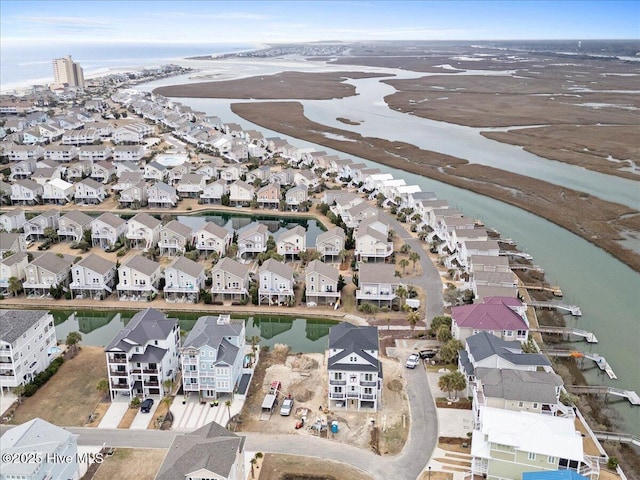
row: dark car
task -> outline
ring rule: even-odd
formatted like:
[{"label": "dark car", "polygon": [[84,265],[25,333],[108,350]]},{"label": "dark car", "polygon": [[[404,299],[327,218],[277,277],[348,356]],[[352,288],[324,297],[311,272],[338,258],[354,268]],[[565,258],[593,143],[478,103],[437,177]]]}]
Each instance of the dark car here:
[{"label": "dark car", "polygon": [[419,351],[419,355],[421,359],[431,359],[435,357],[437,353],[437,350],[429,349],[425,349],[427,350],[423,350]]},{"label": "dark car", "polygon": [[149,398],[145,400],[140,404],[140,409],[142,413],[149,413],[154,403],[154,399]]}]

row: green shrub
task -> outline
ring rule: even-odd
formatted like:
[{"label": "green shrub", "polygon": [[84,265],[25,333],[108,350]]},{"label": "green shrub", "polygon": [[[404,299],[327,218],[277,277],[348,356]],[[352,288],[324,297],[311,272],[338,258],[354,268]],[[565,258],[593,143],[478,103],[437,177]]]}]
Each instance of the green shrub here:
[{"label": "green shrub", "polygon": [[35,385],[31,383],[28,384],[24,386],[24,396],[26,397],[30,397],[35,394],[38,389],[39,388]]},{"label": "green shrub", "polygon": [[618,458],[614,456],[610,456],[607,462],[607,468],[613,470],[617,469],[617,468],[619,464]]}]

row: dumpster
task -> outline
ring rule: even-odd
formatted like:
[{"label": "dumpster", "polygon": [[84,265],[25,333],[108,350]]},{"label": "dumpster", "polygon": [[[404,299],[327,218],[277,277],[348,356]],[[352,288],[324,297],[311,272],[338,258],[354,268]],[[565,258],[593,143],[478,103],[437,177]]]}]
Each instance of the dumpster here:
[{"label": "dumpster", "polygon": [[333,433],[337,433],[338,431],[338,421],[332,421],[331,426],[331,432]]}]

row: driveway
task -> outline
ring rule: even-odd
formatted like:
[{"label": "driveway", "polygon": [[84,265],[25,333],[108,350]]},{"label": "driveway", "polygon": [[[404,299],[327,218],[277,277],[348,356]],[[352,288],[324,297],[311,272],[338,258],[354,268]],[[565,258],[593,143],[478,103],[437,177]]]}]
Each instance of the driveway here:
[{"label": "driveway", "polygon": [[144,413],[139,409],[136,415],[129,428],[136,430],[143,429],[147,429],[150,421],[154,418],[155,413],[158,408],[160,404],[161,398],[157,397],[148,397],[154,399],[154,403],[148,413]]},{"label": "driveway", "polygon": [[[203,426],[212,421],[224,426],[229,421],[229,412],[224,403],[226,399],[221,399],[218,406],[211,407],[209,403],[201,404],[196,397],[189,397],[187,401],[183,404],[181,399],[177,397],[174,401],[171,407],[171,411],[174,417],[172,429],[178,431],[192,431]],[[241,411],[244,401],[236,398],[232,402],[230,409],[231,416],[233,416]]]},{"label": "driveway", "polygon": [[129,401],[116,401],[118,400],[112,402],[108,409],[105,413],[97,428],[100,429],[116,429],[127,411],[129,407]]}]

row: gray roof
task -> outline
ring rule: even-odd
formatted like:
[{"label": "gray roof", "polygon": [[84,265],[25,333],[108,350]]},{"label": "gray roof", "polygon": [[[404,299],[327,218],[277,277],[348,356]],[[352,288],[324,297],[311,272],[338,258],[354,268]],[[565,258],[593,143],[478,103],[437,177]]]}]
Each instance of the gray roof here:
[{"label": "gray roof", "polygon": [[306,238],[306,232],[305,228],[300,225],[296,225],[294,228],[288,229],[283,231],[278,237],[277,242],[285,241],[289,238],[297,235],[303,237],[301,238]]},{"label": "gray roof", "polygon": [[137,345],[144,345],[151,340],[165,340],[173,329],[178,323],[177,319],[167,318],[165,314],[155,309],[148,308],[137,313],[127,324],[114,338],[105,349],[107,351],[114,350],[127,352]]},{"label": "gray roof", "polygon": [[131,356],[131,362],[138,363],[161,363],[167,350],[156,346],[151,345],[146,347],[145,351],[141,354],[135,354]]},{"label": "gray roof", "polygon": [[345,364],[335,365],[341,360],[350,354],[355,353],[371,363],[368,365],[353,365],[354,370],[363,371],[379,371],[378,360],[365,351],[379,351],[378,331],[377,327],[371,326],[357,326],[344,322],[339,324],[331,327],[329,333],[329,349],[335,349],[342,350],[342,352],[329,357],[328,364],[328,369],[336,368],[342,370],[348,370],[349,364]]},{"label": "gray roof", "polygon": [[329,230],[318,235],[316,241],[316,245],[320,244],[327,241],[334,236],[337,236],[344,240],[345,238],[345,231],[341,228],[337,226]]},{"label": "gray roof", "polygon": [[546,372],[513,370],[509,369],[477,368],[475,374],[482,383],[483,392],[486,397],[501,398],[508,400],[525,401],[547,403],[557,403],[556,388],[563,385],[562,377],[554,373]]},{"label": "gray roof", "polygon": [[190,240],[193,235],[193,229],[185,224],[182,223],[176,220],[172,220],[161,229],[161,233],[164,230],[169,230],[189,240]]},{"label": "gray roof", "polygon": [[27,252],[14,252],[13,254],[8,257],[3,257],[0,261],[0,263],[5,265],[7,266],[11,266],[21,261],[28,256]]},{"label": "gray roof", "polygon": [[90,224],[93,219],[94,218],[78,210],[73,210],[60,217],[72,221],[82,226],[86,226]]},{"label": "gray roof", "polygon": [[274,273],[282,277],[289,279],[293,279],[293,275],[294,271],[289,265],[280,262],[272,258],[270,258],[262,264],[259,270],[260,273],[267,271]]},{"label": "gray roof", "polygon": [[235,462],[237,453],[243,451],[245,438],[238,436],[216,423],[212,422],[192,432],[181,435],[176,435],[172,444],[154,480],[169,480],[184,479],[189,473],[201,470],[207,470],[224,478],[228,477]]},{"label": "gray roof", "polygon": [[183,272],[195,278],[197,278],[204,273],[204,265],[198,263],[183,256],[177,256],[166,268],[174,268],[179,271]]},{"label": "gray roof", "polygon": [[22,233],[0,232],[0,250],[6,250],[12,247],[19,238],[25,234]]},{"label": "gray roof", "polygon": [[523,353],[519,342],[507,341],[501,339],[485,331],[483,331],[466,339],[467,347],[476,362],[480,361],[489,357],[496,355],[514,364],[521,365],[550,366],[551,364],[549,360],[545,355],[537,353]]},{"label": "gray roof", "polygon": [[147,275],[151,275],[160,267],[160,263],[154,261],[140,255],[137,255],[130,258],[123,266],[126,266]]},{"label": "gray roof", "polygon": [[188,183],[199,184],[200,184],[202,180],[204,177],[204,175],[195,173],[191,173],[189,174],[183,174],[183,175],[179,183],[179,184],[183,185]]},{"label": "gray roof", "polygon": [[256,233],[260,233],[260,234],[264,235],[268,234],[268,230],[267,226],[261,223],[255,222],[244,230],[238,234],[238,239],[241,240],[246,238]]},{"label": "gray roof", "polygon": [[76,264],[78,265],[87,268],[102,275],[106,274],[106,273],[115,268],[115,263],[100,256],[95,254],[91,254]]},{"label": "gray roof", "polygon": [[163,191],[173,195],[175,195],[176,191],[175,188],[163,182],[159,181],[160,182],[157,182],[149,188],[152,189],[152,188],[156,188]]},{"label": "gray roof", "polygon": [[337,282],[340,275],[338,269],[332,266],[326,264],[319,260],[313,260],[307,265],[306,272],[307,276],[308,274],[316,272],[328,278],[333,281]]},{"label": "gray roof", "polygon": [[115,228],[119,227],[126,223],[126,221],[118,216],[110,212],[105,212],[94,220],[99,220],[102,222]]},{"label": "gray roof", "polygon": [[150,215],[146,213],[142,212],[137,214],[129,220],[134,220],[150,228],[155,228],[163,222]]},{"label": "gray roof", "polygon": [[83,184],[93,189],[99,190],[104,188],[104,185],[89,177],[85,178],[77,183]]},{"label": "gray roof", "polygon": [[[223,347],[225,360],[228,364],[233,364],[238,350],[238,348],[228,342],[224,337],[237,337],[242,334],[243,327],[243,323],[226,323],[218,324],[219,316],[201,316],[197,321],[184,343],[184,348],[200,348],[204,346],[209,346],[215,349]],[[221,355],[223,352],[218,351],[217,361],[222,361]]]},{"label": "gray roof", "polygon": [[22,179],[14,181],[14,184],[20,185],[30,190],[35,190],[40,189],[43,187],[41,185],[34,181],[29,179]]},{"label": "gray roof", "polygon": [[222,270],[230,273],[240,278],[245,278],[248,274],[252,266],[248,265],[242,264],[233,259],[229,257],[223,257],[212,269],[212,274],[218,270]]},{"label": "gray roof", "polygon": [[60,257],[56,254],[47,252],[32,261],[31,264],[44,269],[52,273],[58,273],[63,271],[71,266],[73,262],[67,258],[63,257]]},{"label": "gray roof", "polygon": [[0,340],[4,341],[8,343],[12,343],[45,316],[50,312],[39,310],[0,310]]},{"label": "gray roof", "polygon": [[221,239],[225,238],[231,233],[223,227],[218,225],[214,222],[206,222],[206,223],[201,230],[209,233]]},{"label": "gray roof", "polygon": [[361,263],[359,267],[359,277],[361,285],[363,282],[370,283],[382,283],[399,284],[401,283],[399,278],[395,276],[395,265],[391,264],[365,263]]}]

